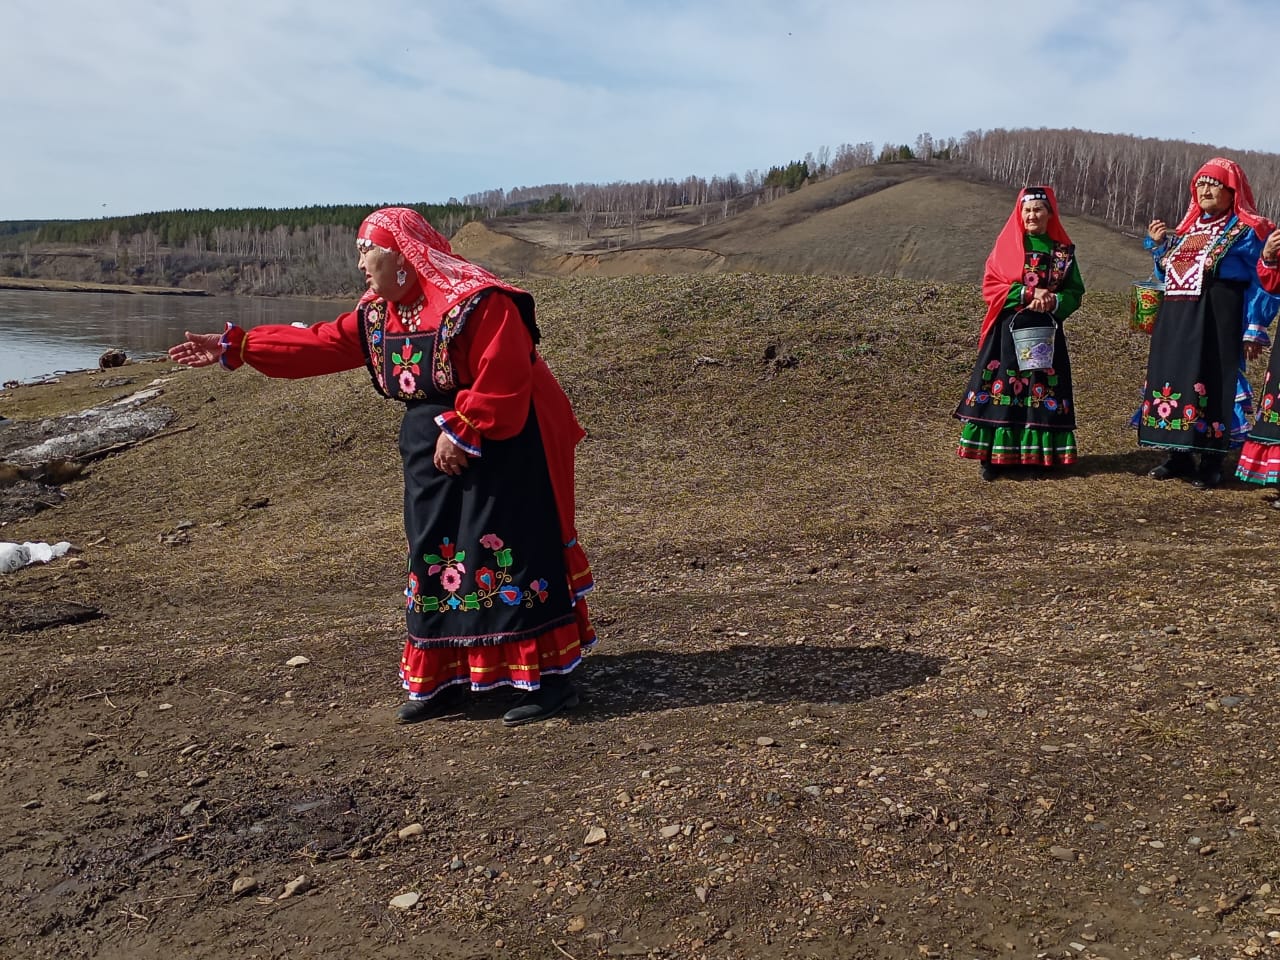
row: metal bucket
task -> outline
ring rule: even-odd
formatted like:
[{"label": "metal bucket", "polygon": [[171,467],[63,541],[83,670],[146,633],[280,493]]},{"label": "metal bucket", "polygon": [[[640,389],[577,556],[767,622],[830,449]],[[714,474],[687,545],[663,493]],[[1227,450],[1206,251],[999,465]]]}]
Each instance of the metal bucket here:
[{"label": "metal bucket", "polygon": [[1130,306],[1130,325],[1133,330],[1149,335],[1153,332],[1160,306],[1163,298],[1164,285],[1161,281],[1149,280],[1133,282]]},{"label": "metal bucket", "polygon": [[1058,327],[1056,319],[1049,317],[1050,322],[1019,327],[1015,325],[1018,319],[1018,314],[1010,320],[1010,331],[1019,368],[1023,371],[1050,369],[1053,365],[1055,340]]}]

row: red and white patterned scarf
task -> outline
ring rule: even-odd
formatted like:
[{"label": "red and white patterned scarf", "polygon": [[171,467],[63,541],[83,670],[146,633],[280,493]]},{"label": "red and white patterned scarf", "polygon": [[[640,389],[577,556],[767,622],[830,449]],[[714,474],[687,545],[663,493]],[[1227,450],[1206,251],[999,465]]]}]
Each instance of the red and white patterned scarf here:
[{"label": "red and white patterned scarf", "polygon": [[[440,317],[458,304],[484,289],[498,288],[514,294],[524,294],[522,290],[506,283],[482,268],[453,254],[448,240],[431,226],[420,214],[410,208],[390,207],[380,209],[369,215],[360,226],[357,236],[379,246],[402,253],[415,270],[422,285],[426,300],[425,310],[429,316]],[[369,289],[361,299],[362,304],[378,296]]]},{"label": "red and white patterned scarf", "polygon": [[1177,234],[1187,233],[1201,217],[1196,188],[1197,181],[1202,177],[1210,178],[1230,188],[1233,192],[1233,212],[1238,218],[1249,226],[1264,240],[1274,228],[1273,224],[1257,211],[1249,182],[1242,168],[1232,160],[1219,157],[1206,162],[1190,180],[1190,203],[1177,228]]}]

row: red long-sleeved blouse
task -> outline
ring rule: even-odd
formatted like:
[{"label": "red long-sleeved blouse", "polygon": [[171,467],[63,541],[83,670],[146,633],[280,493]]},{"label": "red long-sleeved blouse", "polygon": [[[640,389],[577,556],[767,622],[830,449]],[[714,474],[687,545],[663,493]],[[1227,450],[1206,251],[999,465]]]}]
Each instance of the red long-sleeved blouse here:
[{"label": "red long-sleeved blouse", "polygon": [[[501,440],[517,435],[526,423],[534,386],[536,353],[530,332],[511,297],[496,291],[482,299],[449,349],[458,389],[454,407],[436,419],[449,438],[473,456],[482,456],[483,438]],[[271,377],[298,378],[335,373],[366,365],[359,315],[354,311],[312,326],[264,325],[247,330],[230,325],[223,339],[223,365],[234,370],[244,363]],[[396,335],[388,335],[378,349],[388,349]],[[416,333],[431,333],[435,328],[427,326]]]}]

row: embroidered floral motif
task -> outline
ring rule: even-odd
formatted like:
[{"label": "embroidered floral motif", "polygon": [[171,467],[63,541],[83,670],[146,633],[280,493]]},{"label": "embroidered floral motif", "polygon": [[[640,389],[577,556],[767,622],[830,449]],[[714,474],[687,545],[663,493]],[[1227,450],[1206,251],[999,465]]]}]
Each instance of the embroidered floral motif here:
[{"label": "embroidered floral motif", "polygon": [[1151,391],[1150,398],[1145,400],[1140,415],[1140,423],[1148,428],[1176,431],[1192,430],[1218,437],[1222,436],[1223,425],[1219,423],[1208,423],[1204,418],[1204,411],[1208,404],[1207,392],[1204,383],[1196,383],[1193,388],[1195,402],[1182,402],[1183,392],[1175,391],[1167,381],[1163,387]]},{"label": "embroidered floral motif", "polygon": [[997,359],[988,363],[981,373],[986,389],[981,391],[969,390],[964,403],[969,407],[991,405],[1034,408],[1042,406],[1050,412],[1067,414],[1072,406],[1067,400],[1057,397],[1054,388],[1059,385],[1060,377],[1053,368],[1032,372],[1025,372],[1011,368],[1005,370],[1003,378],[997,377],[1001,364]]},{"label": "embroidered floral motif", "polygon": [[432,365],[434,382],[440,390],[449,391],[456,387],[456,374],[449,351],[450,344],[461,332],[470,315],[489,291],[482,291],[469,299],[456,304],[443,316],[437,330],[434,344]]},{"label": "embroidered floral motif", "polygon": [[415,350],[414,346],[410,340],[406,339],[399,351],[391,354],[392,370],[392,375],[398,378],[400,389],[405,394],[413,394],[417,389],[416,377],[421,374],[419,363],[424,353],[420,350]]},{"label": "embroidered floral motif", "polygon": [[432,332],[410,337],[402,333],[388,334],[386,327],[388,315],[386,301],[376,298],[360,307],[366,362],[376,389],[385,397],[403,401],[425,399],[428,394],[422,387],[422,363],[426,338],[433,336]]},{"label": "embroidered floral motif", "polygon": [[1271,425],[1280,424],[1280,410],[1277,409],[1277,395],[1273,393],[1268,393],[1263,395],[1258,418],[1258,423],[1273,424]]},{"label": "embroidered floral motif", "polygon": [[475,589],[463,594],[464,576],[468,571],[466,564],[467,553],[447,538],[439,545],[438,552],[425,554],[422,559],[428,564],[427,576],[438,577],[443,594],[425,593],[416,574],[409,572],[406,594],[408,610],[424,613],[468,612],[493,607],[496,602],[513,607],[522,605],[531,608],[537,603],[545,603],[549,597],[547,580],[536,577],[525,590],[515,583],[510,571],[514,555],[499,536],[490,533],[480,537],[480,544],[493,553],[493,566],[479,566],[472,575]]},{"label": "embroidered floral motif", "polygon": [[1051,290],[1058,290],[1069,271],[1074,258],[1074,245],[1055,243],[1052,255],[1052,261],[1049,270],[1049,284]]},{"label": "embroidered floral motif", "polygon": [[366,343],[366,359],[377,390],[384,396],[390,396],[386,386],[385,371],[381,360],[386,311],[385,301],[375,300],[361,307],[361,317]]}]

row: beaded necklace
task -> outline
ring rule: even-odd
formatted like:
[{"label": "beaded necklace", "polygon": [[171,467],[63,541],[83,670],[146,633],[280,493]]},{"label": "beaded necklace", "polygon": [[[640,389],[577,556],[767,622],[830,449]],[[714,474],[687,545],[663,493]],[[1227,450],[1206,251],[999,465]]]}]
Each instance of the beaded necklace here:
[{"label": "beaded necklace", "polygon": [[417,332],[419,327],[421,313],[425,304],[425,293],[417,298],[413,303],[404,305],[396,304],[396,311],[399,318],[409,332]]}]

